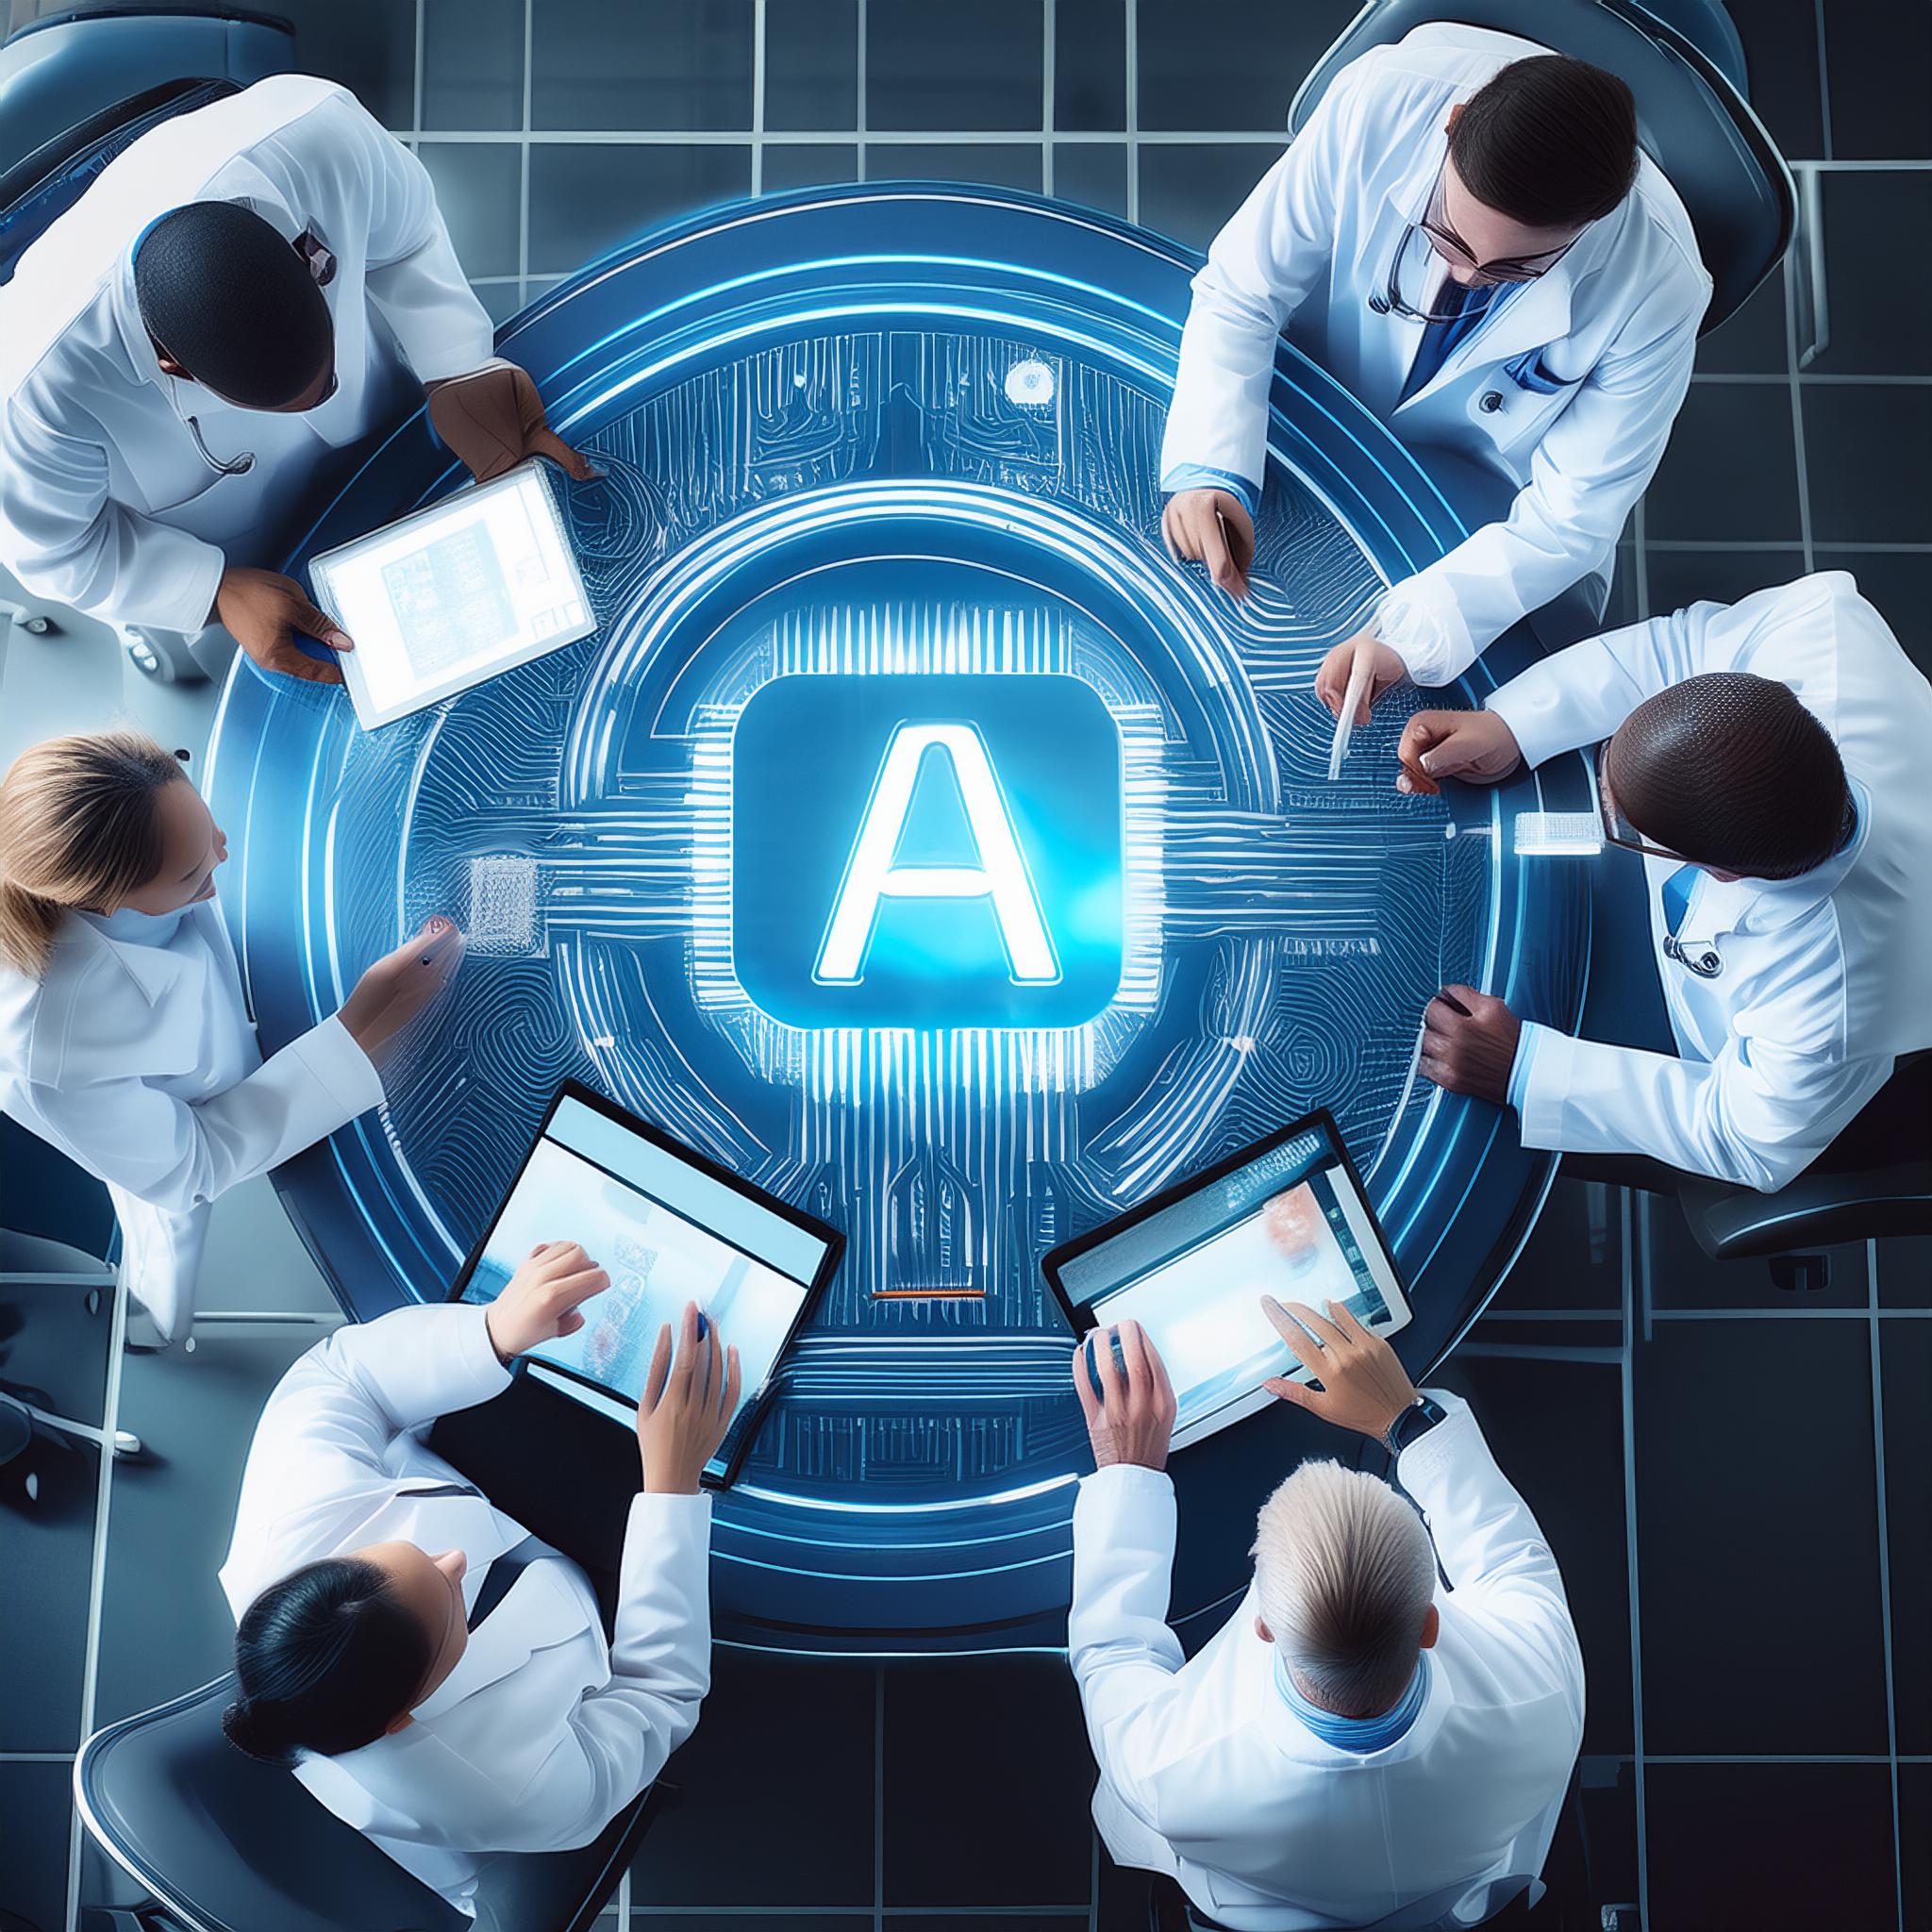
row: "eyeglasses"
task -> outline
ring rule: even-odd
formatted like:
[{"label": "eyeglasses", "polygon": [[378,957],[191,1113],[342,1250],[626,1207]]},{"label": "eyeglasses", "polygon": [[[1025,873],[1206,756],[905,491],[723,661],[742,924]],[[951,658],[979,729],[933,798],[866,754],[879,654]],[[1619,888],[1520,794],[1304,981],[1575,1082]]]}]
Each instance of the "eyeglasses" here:
[{"label": "eyeglasses", "polygon": [[1649,841],[1629,822],[1616,803],[1606,774],[1607,755],[1610,741],[1607,740],[1595,747],[1591,756],[1593,779],[1600,819],[1606,842],[1650,856],[1682,861],[1683,855]]},{"label": "eyeglasses", "polygon": [[[1379,311],[1426,323],[1452,321],[1460,313],[1468,289],[1533,282],[1548,273],[1574,244],[1582,231],[1559,246],[1527,257],[1481,261],[1448,224],[1445,208],[1446,157],[1422,219],[1406,226],[1393,254],[1384,293],[1371,303]],[[1445,276],[1432,298],[1426,292],[1436,258],[1474,273],[1467,286]]]}]

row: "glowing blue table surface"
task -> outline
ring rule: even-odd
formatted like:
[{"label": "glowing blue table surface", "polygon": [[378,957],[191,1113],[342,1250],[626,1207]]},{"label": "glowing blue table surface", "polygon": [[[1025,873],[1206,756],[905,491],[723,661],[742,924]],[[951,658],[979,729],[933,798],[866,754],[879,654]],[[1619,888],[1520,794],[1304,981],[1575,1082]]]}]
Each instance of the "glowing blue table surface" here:
[{"label": "glowing blue table surface", "polygon": [[[1588,904],[1574,870],[1517,859],[1507,831],[1515,811],[1583,802],[1574,761],[1491,791],[1407,799],[1391,791],[1393,741],[1416,694],[1386,699],[1333,786],[1313,671],[1380,591],[1463,536],[1457,513],[1376,421],[1290,349],[1280,356],[1253,597],[1238,608],[1161,549],[1157,457],[1194,258],[1174,245],[1086,211],[988,191],[919,186],[820,192],[716,210],[591,268],[511,322],[499,346],[539,379],[554,426],[605,467],[603,481],[560,487],[601,626],[592,637],[391,727],[364,735],[341,692],[268,681],[240,661],[225,693],[208,789],[233,846],[224,890],[266,1048],[339,1005],[361,966],[439,908],[471,928],[471,954],[446,1004],[389,1075],[390,1103],[279,1173],[283,1200],[352,1315],[441,1296],[503,1193],[550,1092],[573,1074],[850,1234],[849,1254],[736,1488],[717,1504],[714,1597],[721,1636],[791,1649],[997,1648],[1058,1641],[1070,1581],[1068,1514],[1086,1456],[1061,1320],[1038,1274],[1045,1248],[1317,1104],[1334,1110],[1409,1282],[1417,1315],[1400,1348],[1419,1374],[1465,1328],[1526,1234],[1550,1176],[1502,1113],[1407,1082],[1421,1007],[1446,979],[1504,993],[1520,1013],[1574,1024],[1588,958]],[[1057,952],[1052,974],[1022,972],[982,903],[879,914],[877,971],[841,974],[814,953],[891,731],[908,716],[968,726],[1004,791]],[[1253,1507],[1321,1431],[1282,1407],[1176,1457],[1184,1534],[1175,1614],[1198,1613],[1241,1584]],[[419,415],[385,441],[298,546],[297,559],[380,524],[460,481]],[[1526,648],[1505,639],[1450,700],[1477,700]]]}]

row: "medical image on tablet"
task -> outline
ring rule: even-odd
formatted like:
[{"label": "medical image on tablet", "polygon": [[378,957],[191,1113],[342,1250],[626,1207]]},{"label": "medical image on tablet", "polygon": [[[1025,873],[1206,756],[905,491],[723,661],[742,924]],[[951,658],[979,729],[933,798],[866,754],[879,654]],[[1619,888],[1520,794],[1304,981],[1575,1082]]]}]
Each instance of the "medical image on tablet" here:
[{"label": "medical image on tablet", "polygon": [[[531,1359],[558,1374],[542,1377],[591,1407],[628,1420],[643,1391],[659,1329],[668,1322],[675,1338],[685,1305],[693,1301],[741,1356],[741,1422],[770,1379],[801,1317],[826,1255],[825,1241],[681,1159],[677,1153],[575,1098],[560,1100],[460,1283],[459,1299],[480,1305],[495,1300],[534,1248],[547,1241],[576,1241],[610,1276],[610,1286],[583,1306],[584,1327],[529,1352]],[[719,1466],[730,1463],[737,1424],[720,1453]]]},{"label": "medical image on tablet", "polygon": [[1346,1305],[1363,1325],[1387,1335],[1407,1324],[1409,1311],[1372,1214],[1329,1129],[1316,1124],[1267,1142],[1235,1167],[1218,1171],[1048,1258],[1048,1274],[1080,1324],[1138,1321],[1160,1351],[1177,1396],[1176,1444],[1194,1439],[1269,1400],[1260,1385],[1272,1376],[1309,1379],[1260,1307],[1263,1294],[1321,1309],[1324,1302]]}]

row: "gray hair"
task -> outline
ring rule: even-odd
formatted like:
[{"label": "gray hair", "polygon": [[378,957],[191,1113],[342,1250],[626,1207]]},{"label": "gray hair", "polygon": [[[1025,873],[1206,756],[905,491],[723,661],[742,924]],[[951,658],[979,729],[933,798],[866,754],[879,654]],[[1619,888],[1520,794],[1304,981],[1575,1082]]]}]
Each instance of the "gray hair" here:
[{"label": "gray hair", "polygon": [[1258,1512],[1253,1555],[1260,1613],[1284,1657],[1314,1701],[1342,1716],[1378,1716],[1399,1702],[1416,1669],[1424,1623],[1433,1599],[1438,1574],[1432,1543],[1418,1512],[1388,1482],[1325,1459],[1304,1464],[1275,1490]]}]

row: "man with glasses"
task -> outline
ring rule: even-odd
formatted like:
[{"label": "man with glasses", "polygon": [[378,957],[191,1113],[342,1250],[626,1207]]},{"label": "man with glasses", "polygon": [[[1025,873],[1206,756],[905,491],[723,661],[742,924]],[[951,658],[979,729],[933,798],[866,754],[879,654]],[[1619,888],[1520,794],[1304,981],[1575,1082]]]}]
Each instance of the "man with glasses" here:
[{"label": "man with glasses", "polygon": [[1315,690],[1338,717],[1358,654],[1369,678],[1356,715],[1404,675],[1429,687],[1451,683],[1501,631],[1592,573],[1607,580],[1624,520],[1654,473],[1690,379],[1696,330],[1711,291],[1682,202],[1638,146],[1632,95],[1616,75],[1491,30],[1434,24],[1366,54],[1338,75],[1294,142],[1218,236],[1194,288],[1162,456],[1163,535],[1175,557],[1204,562],[1218,587],[1246,596],[1267,441],[1269,391],[1281,329],[1423,457],[1443,450],[1497,475],[1515,493],[1507,513],[1382,596],[1369,623],[1327,655]]},{"label": "man with glasses", "polygon": [[[1517,1019],[1503,1001],[1452,985],[1426,1008],[1420,1070],[1439,1086],[1518,1109],[1524,1144],[1587,1155],[1644,1157],[1666,1165],[1773,1192],[1811,1163],[1889,1079],[1899,1058],[1932,1046],[1932,813],[1926,810],[1926,759],[1932,752],[1932,690],[1848,574],[1835,571],[1758,592],[1729,608],[1710,602],[1572,646],[1505,684],[1481,710],[1418,712],[1403,733],[1400,790],[1429,789],[1446,777],[1488,785],[1565,751],[1592,744],[1604,839],[1641,855],[1649,906],[1649,943],[1676,1054],[1592,1042]],[[1628,932],[1600,933],[1607,949],[1632,943]]]},{"label": "man with glasses", "polygon": [[351,645],[291,579],[262,566],[336,454],[420,406],[425,388],[438,433],[477,476],[491,476],[528,455],[547,455],[582,478],[591,468],[550,433],[529,375],[492,356],[491,323],[465,281],[425,166],[336,84],[285,74],[165,122],[136,139],[26,251],[0,298],[0,559],[28,591],[113,623],[191,638],[217,622],[263,667],[313,681],[341,682],[331,653]]}]

